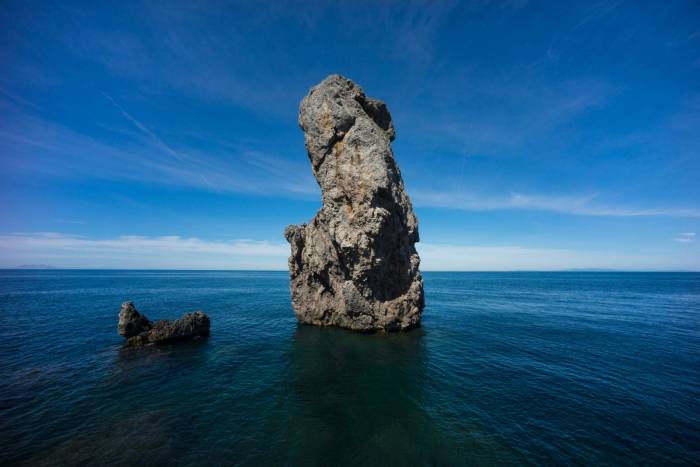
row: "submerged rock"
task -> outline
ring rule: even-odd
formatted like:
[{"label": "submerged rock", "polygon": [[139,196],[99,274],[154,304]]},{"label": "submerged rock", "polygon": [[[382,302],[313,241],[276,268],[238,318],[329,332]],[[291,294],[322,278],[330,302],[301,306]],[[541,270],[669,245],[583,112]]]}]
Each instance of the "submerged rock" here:
[{"label": "submerged rock", "polygon": [[292,304],[297,318],[302,323],[337,326],[360,331],[395,331],[409,328],[419,324],[424,303],[423,285],[415,243],[419,241],[417,221],[393,155],[390,143],[396,136],[389,111],[383,102],[367,97],[361,88],[350,80],[338,75],[331,75],[311,89],[300,105],[299,123],[304,132],[305,142],[313,173],[321,188],[323,205],[309,224],[291,225],[285,229],[285,236],[291,245],[290,268]]},{"label": "submerged rock", "polygon": [[175,320],[163,320],[152,322],[138,312],[132,302],[126,302],[122,305],[119,315],[119,334],[127,338],[124,346],[139,346],[153,344],[163,344],[200,337],[207,337],[210,333],[210,318],[201,311],[190,312]]}]

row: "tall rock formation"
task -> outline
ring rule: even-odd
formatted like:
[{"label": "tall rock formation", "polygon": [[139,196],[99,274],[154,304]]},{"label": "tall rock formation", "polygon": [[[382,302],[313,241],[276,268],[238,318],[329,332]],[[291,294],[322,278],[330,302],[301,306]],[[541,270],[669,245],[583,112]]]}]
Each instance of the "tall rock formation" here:
[{"label": "tall rock formation", "polygon": [[290,268],[292,304],[298,321],[310,324],[342,327],[360,331],[394,331],[406,329],[419,324],[424,303],[423,285],[415,243],[419,241],[417,221],[393,155],[390,143],[396,136],[389,111],[383,102],[366,96],[357,84],[339,75],[331,75],[311,89],[300,105],[299,123],[305,134],[305,142],[313,173],[321,188],[323,205],[309,224],[291,225],[285,229],[285,236],[291,245]]}]

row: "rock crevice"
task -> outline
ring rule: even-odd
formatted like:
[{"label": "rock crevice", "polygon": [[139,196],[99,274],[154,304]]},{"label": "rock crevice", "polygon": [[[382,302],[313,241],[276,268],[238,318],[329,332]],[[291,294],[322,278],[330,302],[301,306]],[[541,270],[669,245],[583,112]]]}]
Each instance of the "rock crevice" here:
[{"label": "rock crevice", "polygon": [[418,224],[391,149],[391,143],[396,135],[389,111],[383,102],[366,96],[362,89],[352,81],[338,75],[331,75],[311,89],[300,105],[299,123],[304,132],[306,146],[313,173],[321,189],[323,206],[308,224],[287,226],[285,236],[291,247],[289,262],[293,308],[299,321],[311,324],[337,326],[363,331],[392,331],[406,329],[419,324],[424,303],[423,286],[415,244],[419,240]]}]

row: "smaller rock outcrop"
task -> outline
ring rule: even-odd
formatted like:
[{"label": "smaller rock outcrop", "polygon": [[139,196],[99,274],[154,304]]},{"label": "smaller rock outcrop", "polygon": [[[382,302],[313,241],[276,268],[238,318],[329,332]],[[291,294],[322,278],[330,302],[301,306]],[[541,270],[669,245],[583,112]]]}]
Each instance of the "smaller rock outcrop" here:
[{"label": "smaller rock outcrop", "polygon": [[125,347],[165,344],[177,341],[210,336],[210,318],[201,311],[188,313],[175,320],[163,320],[152,322],[144,315],[138,312],[132,302],[128,301],[122,304],[119,316],[118,333],[126,338]]}]

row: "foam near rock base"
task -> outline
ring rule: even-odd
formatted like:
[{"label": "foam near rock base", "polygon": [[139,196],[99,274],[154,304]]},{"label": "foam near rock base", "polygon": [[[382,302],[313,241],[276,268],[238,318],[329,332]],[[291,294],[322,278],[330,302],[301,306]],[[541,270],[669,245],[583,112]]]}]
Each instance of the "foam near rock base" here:
[{"label": "foam near rock base", "polygon": [[415,244],[419,239],[416,218],[392,153],[391,142],[396,135],[389,111],[383,102],[367,97],[361,88],[350,80],[338,75],[331,75],[311,89],[300,105],[299,123],[304,132],[306,146],[313,173],[321,188],[323,206],[308,224],[287,226],[284,233],[291,246],[289,265],[293,308],[299,321],[310,324],[342,327],[360,331],[393,331],[407,329],[419,324],[424,303],[423,286]]}]

